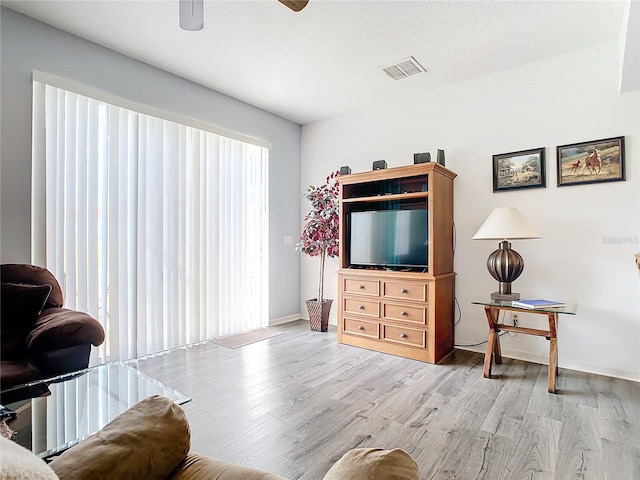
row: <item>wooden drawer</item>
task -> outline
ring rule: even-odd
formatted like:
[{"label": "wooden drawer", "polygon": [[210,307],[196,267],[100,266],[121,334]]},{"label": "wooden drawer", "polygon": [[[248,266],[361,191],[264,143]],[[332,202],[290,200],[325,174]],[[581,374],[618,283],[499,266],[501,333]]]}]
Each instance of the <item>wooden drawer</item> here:
[{"label": "wooden drawer", "polygon": [[427,315],[427,309],[424,307],[404,305],[388,303],[384,303],[383,308],[383,317],[386,319],[395,320],[405,322],[409,322],[422,325],[426,325]]},{"label": "wooden drawer", "polygon": [[426,348],[426,331],[403,327],[383,324],[382,329],[383,340],[396,343],[424,348]]},{"label": "wooden drawer", "polygon": [[354,298],[344,298],[344,313],[350,313],[360,315],[369,316],[373,317],[378,318],[380,313],[380,305],[378,301],[365,300]]},{"label": "wooden drawer", "polygon": [[343,321],[343,332],[346,333],[379,339],[379,323],[362,320],[358,320],[346,318]]},{"label": "wooden drawer", "polygon": [[358,278],[344,278],[344,292],[349,294],[368,295],[375,296],[379,296],[379,281],[356,279]]},{"label": "wooden drawer", "polygon": [[410,300],[426,302],[427,300],[427,284],[413,283],[385,281],[383,285],[383,296],[389,298]]}]

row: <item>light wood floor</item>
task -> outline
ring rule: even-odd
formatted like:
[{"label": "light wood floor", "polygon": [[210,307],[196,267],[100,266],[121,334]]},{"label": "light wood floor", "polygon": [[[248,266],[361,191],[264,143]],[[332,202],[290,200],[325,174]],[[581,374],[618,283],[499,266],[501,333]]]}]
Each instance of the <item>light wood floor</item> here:
[{"label": "light wood floor", "polygon": [[226,460],[262,469],[290,479],[321,479],[333,463],[348,449],[365,446],[406,449],[417,461],[421,479],[559,479],[596,479],[629,480],[640,479],[640,384],[562,369],[558,378],[558,394],[547,394],[547,366],[506,359],[494,369],[495,379],[482,378],[483,355],[457,350],[440,365],[431,365],[336,343],[335,328],[328,333],[310,332],[305,321],[279,327],[285,334],[234,350],[210,343],[183,349],[136,362],[141,370],[193,398],[185,407],[192,430],[192,450]]}]

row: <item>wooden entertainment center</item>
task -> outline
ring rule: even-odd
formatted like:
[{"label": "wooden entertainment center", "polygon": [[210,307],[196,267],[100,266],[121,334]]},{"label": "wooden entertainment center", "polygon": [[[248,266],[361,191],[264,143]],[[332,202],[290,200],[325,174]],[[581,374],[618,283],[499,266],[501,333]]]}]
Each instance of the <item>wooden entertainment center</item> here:
[{"label": "wooden entertainment center", "polygon": [[[453,181],[457,174],[434,162],[340,176],[340,264],[338,290],[339,302],[337,337],[340,343],[356,346],[436,364],[454,348],[454,287],[455,275],[453,268]],[[351,263],[350,239],[351,217],[354,212],[417,210],[426,209],[427,239],[426,265],[422,267],[406,267],[386,268],[380,265],[357,265]]]}]

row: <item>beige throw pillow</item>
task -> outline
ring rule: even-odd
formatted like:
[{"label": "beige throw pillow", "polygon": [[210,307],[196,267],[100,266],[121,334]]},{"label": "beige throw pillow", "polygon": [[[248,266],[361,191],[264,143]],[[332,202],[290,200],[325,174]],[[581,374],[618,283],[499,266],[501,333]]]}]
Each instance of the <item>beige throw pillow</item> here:
[{"label": "beige throw pillow", "polygon": [[190,449],[190,435],[188,423],[184,411],[175,403],[164,397],[152,396],[131,407],[117,417],[100,431],[68,450],[53,461],[50,465],[60,478],[66,480],[164,480],[185,457]]},{"label": "beige throw pillow", "polygon": [[406,452],[400,449],[387,450],[376,448],[361,448],[350,450],[341,457],[325,475],[324,480],[406,480],[419,479],[417,465],[414,459]]},{"label": "beige throw pillow", "polygon": [[39,458],[30,451],[14,442],[4,437],[0,437],[0,480],[58,480],[56,474],[48,467],[44,461]]}]

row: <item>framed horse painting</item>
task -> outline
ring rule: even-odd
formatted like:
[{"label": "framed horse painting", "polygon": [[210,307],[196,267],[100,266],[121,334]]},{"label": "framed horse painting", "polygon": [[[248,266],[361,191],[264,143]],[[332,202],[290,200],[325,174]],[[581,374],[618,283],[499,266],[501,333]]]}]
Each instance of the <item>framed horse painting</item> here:
[{"label": "framed horse painting", "polygon": [[557,168],[557,185],[561,186],[619,181],[625,181],[624,142],[624,136],[599,140],[556,146]]}]

